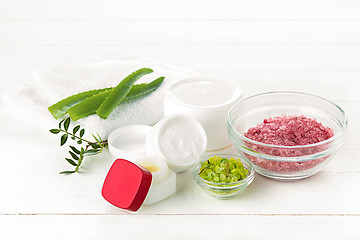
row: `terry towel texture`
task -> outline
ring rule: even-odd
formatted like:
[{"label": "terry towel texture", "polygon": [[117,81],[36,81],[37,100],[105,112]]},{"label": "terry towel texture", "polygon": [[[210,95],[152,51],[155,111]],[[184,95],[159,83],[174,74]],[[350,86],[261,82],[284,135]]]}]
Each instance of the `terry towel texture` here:
[{"label": "terry towel texture", "polygon": [[161,76],[166,77],[161,86],[154,92],[144,98],[119,105],[106,120],[99,117],[96,114],[76,121],[92,133],[99,133],[101,137],[106,138],[111,131],[119,127],[131,124],[139,124],[152,125],[158,121],[163,117],[163,102],[166,91],[170,85],[182,79],[199,75],[196,71],[174,67],[148,58],[138,57],[130,57],[117,60],[110,60],[96,61],[70,66],[65,66],[51,67],[35,70],[32,74],[34,81],[11,92],[5,96],[5,100],[12,109],[28,116],[46,121],[51,121],[53,126],[56,126],[57,121],[51,115],[47,108],[58,101],[77,93],[89,90],[110,87],[114,87],[129,74],[141,68],[147,67],[153,69],[153,73],[144,76],[137,81],[136,84],[141,83],[150,82]]}]

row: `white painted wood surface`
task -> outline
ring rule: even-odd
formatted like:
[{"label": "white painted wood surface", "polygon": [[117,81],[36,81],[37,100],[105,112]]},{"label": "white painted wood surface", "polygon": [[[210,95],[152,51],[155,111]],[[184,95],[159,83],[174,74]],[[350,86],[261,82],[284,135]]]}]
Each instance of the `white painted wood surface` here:
[{"label": "white painted wood surface", "polygon": [[228,77],[240,83],[246,96],[266,91],[291,90],[307,92],[322,96],[339,104],[349,116],[349,127],[345,145],[323,171],[310,178],[294,182],[278,182],[256,175],[253,184],[241,195],[226,201],[215,199],[203,193],[193,181],[190,173],[178,174],[178,192],[172,197],[156,205],[144,207],[135,214],[115,208],[102,199],[100,192],[103,180],[113,159],[107,151],[102,155],[86,161],[82,173],[64,177],[56,173],[69,167],[63,159],[67,149],[58,147],[58,137],[48,133],[48,127],[30,121],[24,116],[11,114],[4,102],[0,100],[0,146],[1,151],[0,198],[0,239],[139,239],[146,236],[163,239],[193,239],[243,237],[249,239],[360,239],[360,158],[358,152],[360,139],[360,2],[355,0],[244,0],[208,1],[122,0],[76,0],[33,0],[0,0],[0,96],[20,85],[31,81],[31,70],[44,66],[80,63],[94,59],[114,59],[129,55],[146,56],[178,66],[192,68],[204,73]]}]

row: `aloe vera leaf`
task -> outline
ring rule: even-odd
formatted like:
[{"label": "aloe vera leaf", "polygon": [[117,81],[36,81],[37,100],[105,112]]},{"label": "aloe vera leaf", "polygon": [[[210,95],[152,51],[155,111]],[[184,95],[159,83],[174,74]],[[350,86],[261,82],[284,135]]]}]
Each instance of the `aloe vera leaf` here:
[{"label": "aloe vera leaf", "polygon": [[[74,106],[69,109],[68,110],[69,115],[74,122],[82,118],[90,115],[96,113],[96,111],[105,99],[110,93],[112,89],[99,93],[86,99]],[[149,83],[138,84],[133,86],[130,91],[126,96],[121,103],[139,98],[147,95],[154,91],[163,83],[164,77],[161,77]]]},{"label": "aloe vera leaf", "polygon": [[106,119],[111,113],[121,102],[129,92],[131,89],[134,83],[141,77],[146,74],[153,72],[153,70],[149,68],[142,68],[132,73],[119,83],[111,92],[97,110],[96,112],[101,118]]},{"label": "aloe vera leaf", "polygon": [[58,119],[67,113],[68,109],[82,101],[89,97],[90,97],[104,91],[108,90],[110,88],[106,88],[102,89],[97,89],[79,93],[66,98],[56,103],[49,107],[47,108],[55,119]]},{"label": "aloe vera leaf", "polygon": [[68,109],[67,113],[68,111],[70,118],[74,121],[76,121],[80,119],[88,116],[92,114],[96,113],[96,111],[100,106],[109,94],[113,89],[112,88],[105,91],[99,93],[87,98],[81,102]]},{"label": "aloe vera leaf", "polygon": [[162,83],[164,79],[164,77],[160,77],[149,83],[145,83],[141,84],[133,85],[130,91],[126,96],[121,102],[122,103],[139,98],[143,96],[145,96],[151,93],[157,89]]}]

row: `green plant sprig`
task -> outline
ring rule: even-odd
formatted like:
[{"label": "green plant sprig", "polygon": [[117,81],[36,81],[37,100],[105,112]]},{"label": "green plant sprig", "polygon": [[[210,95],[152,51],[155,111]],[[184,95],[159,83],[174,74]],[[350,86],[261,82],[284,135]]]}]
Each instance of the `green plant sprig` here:
[{"label": "green plant sprig", "polygon": [[85,156],[90,156],[102,153],[103,149],[107,146],[107,140],[102,140],[98,133],[96,138],[96,136],[92,134],[95,141],[90,141],[83,138],[85,133],[85,129],[78,125],[73,128],[72,131],[69,131],[69,128],[71,120],[69,116],[68,118],[64,119],[59,122],[59,127],[56,129],[50,129],[51,134],[56,134],[63,133],[60,139],[60,146],[62,146],[68,141],[69,137],[73,140],[79,145],[80,149],[73,146],[69,145],[70,148],[69,153],[72,158],[64,158],[68,163],[75,167],[75,170],[69,171],[63,171],[59,174],[69,174],[74,173],[78,171],[82,163]]}]

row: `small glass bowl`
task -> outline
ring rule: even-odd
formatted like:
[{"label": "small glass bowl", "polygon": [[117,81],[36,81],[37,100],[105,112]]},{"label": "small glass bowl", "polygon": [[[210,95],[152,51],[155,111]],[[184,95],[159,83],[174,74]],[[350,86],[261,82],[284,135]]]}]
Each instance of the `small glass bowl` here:
[{"label": "small glass bowl", "polygon": [[[214,154],[212,155],[208,155],[201,158],[196,164],[193,169],[193,176],[195,180],[200,186],[204,191],[210,195],[220,199],[227,199],[232,197],[237,194],[242,193],[246,188],[253,181],[254,177],[254,169],[250,161],[241,158],[240,156],[231,154]],[[229,159],[232,157],[236,159],[240,159],[245,168],[249,171],[248,176],[244,179],[240,181],[231,183],[221,183],[211,182],[204,179],[199,176],[200,169],[201,163],[206,161],[212,156],[218,156]]]},{"label": "small glass bowl", "polygon": [[[230,110],[228,116],[228,134],[230,139],[238,151],[241,157],[251,161],[254,165],[255,171],[264,176],[279,180],[283,180],[287,181],[305,178],[313,175],[323,169],[332,158],[337,150],[343,145],[347,126],[347,118],[343,110],[335,104],[323,98],[314,95],[297,92],[288,92],[270,92],[256,95],[245,99],[237,103]],[[265,119],[283,115],[291,116],[296,115],[296,116],[303,115],[309,118],[314,118],[325,126],[333,129],[334,136],[324,141],[312,144],[296,146],[283,146],[267,144],[251,140],[243,135],[249,128],[254,127]]]}]

